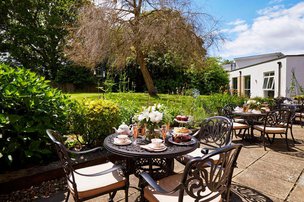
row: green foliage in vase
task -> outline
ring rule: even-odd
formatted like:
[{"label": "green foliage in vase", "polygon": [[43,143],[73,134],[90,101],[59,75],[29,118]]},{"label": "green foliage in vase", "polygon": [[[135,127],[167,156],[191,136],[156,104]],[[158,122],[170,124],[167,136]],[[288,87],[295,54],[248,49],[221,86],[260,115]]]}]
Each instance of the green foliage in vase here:
[{"label": "green foliage in vase", "polygon": [[51,152],[54,146],[49,144],[50,141],[45,132],[47,128],[55,129],[63,132],[67,130],[67,122],[70,111],[72,111],[76,103],[67,98],[68,97],[50,86],[48,81],[32,72],[23,68],[18,67],[14,68],[3,64],[0,64],[0,116],[0,158],[1,170],[20,168],[26,164],[36,164],[49,162],[55,155]]}]

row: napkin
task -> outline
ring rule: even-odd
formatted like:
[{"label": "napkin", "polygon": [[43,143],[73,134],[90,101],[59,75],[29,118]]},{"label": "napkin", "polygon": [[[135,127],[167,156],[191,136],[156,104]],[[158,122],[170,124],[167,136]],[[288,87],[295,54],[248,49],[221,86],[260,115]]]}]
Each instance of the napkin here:
[{"label": "napkin", "polygon": [[238,106],[234,108],[234,111],[238,112],[242,112],[243,110],[244,109]]}]

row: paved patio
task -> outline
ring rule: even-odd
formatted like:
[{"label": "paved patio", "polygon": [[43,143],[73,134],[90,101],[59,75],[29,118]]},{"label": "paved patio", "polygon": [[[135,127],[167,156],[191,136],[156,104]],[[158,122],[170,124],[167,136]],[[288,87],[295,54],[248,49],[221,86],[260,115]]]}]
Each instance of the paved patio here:
[{"label": "paved patio", "polygon": [[[279,201],[304,202],[304,129],[299,126],[294,126],[294,136],[296,140],[295,146],[292,146],[290,151],[287,151],[284,139],[278,136],[273,145],[267,147],[267,151],[265,151],[261,143],[252,143],[242,142],[244,146],[241,151],[238,161],[238,166],[234,171],[232,190],[232,201]],[[40,199],[37,201],[64,201],[65,193],[61,192],[54,195],[50,198],[46,199]],[[139,192],[134,188],[130,188],[129,193],[129,201],[134,202],[139,195]],[[113,201],[124,201],[124,192],[120,190]],[[175,167],[175,172],[182,172],[184,166],[176,162]],[[90,200],[90,202],[101,201],[107,201],[108,195]],[[131,175],[131,186],[136,186],[138,183],[138,179]],[[240,138],[234,138],[234,143],[241,143]],[[254,134],[258,137],[259,137],[259,134]],[[293,144],[291,140],[289,144]],[[74,201],[70,197],[70,201]]]}]

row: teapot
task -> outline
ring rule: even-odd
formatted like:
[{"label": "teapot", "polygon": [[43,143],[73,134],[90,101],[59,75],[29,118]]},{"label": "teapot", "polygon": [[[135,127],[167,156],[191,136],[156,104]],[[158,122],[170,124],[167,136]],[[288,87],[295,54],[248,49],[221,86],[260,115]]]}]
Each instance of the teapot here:
[{"label": "teapot", "polygon": [[120,134],[130,135],[131,131],[130,128],[131,127],[127,125],[123,122],[118,128],[117,130],[114,126],[113,128],[115,131],[115,133]]}]

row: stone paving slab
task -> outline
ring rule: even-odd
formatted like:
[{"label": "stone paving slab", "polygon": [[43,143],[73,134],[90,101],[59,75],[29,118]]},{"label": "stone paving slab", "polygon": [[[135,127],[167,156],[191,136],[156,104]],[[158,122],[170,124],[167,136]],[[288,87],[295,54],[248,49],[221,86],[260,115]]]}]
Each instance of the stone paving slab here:
[{"label": "stone paving slab", "polygon": [[292,183],[296,183],[297,180],[302,171],[302,169],[298,169],[296,168],[290,169],[290,165],[293,165],[294,163],[293,161],[285,162],[287,163],[281,165],[271,162],[267,161],[263,161],[262,159],[259,161],[258,161],[248,168],[247,172],[250,172],[255,170],[263,173],[270,176],[275,179],[279,179],[287,181]]},{"label": "stone paving slab", "polygon": [[293,187],[295,183],[288,182],[280,179],[276,179],[272,176],[260,170],[251,169],[249,170],[250,169],[246,170],[240,174],[233,178],[233,182],[249,187],[252,189],[257,190],[262,193],[270,197],[272,196],[281,200],[282,200],[286,199],[289,193]]},{"label": "stone paving slab", "polygon": [[250,147],[244,146],[242,149],[237,161],[238,168],[246,169],[247,168],[252,164],[263,156],[268,152],[263,149],[256,148],[254,149]]},{"label": "stone paving slab", "polygon": [[303,202],[304,202],[304,172],[302,172],[301,175],[298,180],[294,188],[291,192],[287,200],[287,201],[294,202],[298,202],[296,201]]}]

